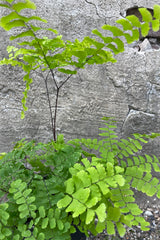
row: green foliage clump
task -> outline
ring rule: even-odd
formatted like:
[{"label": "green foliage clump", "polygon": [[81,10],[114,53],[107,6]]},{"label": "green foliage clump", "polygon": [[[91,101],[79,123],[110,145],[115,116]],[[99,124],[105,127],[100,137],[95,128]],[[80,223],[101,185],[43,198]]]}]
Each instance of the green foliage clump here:
[{"label": "green foliage clump", "polygon": [[[149,223],[141,216],[142,212],[135,200],[133,189],[140,191],[149,196],[157,195],[160,199],[160,187],[159,180],[151,175],[152,169],[160,173],[159,160],[156,156],[142,155],[140,153],[144,144],[148,142],[147,139],[159,136],[160,134],[145,135],[135,134],[127,139],[119,139],[114,129],[116,127],[115,122],[112,118],[103,118],[105,126],[100,134],[104,138],[100,140],[94,139],[76,139],[65,143],[61,134],[58,138],[56,142],[52,141],[46,144],[42,143],[28,142],[24,140],[19,141],[11,152],[6,154],[1,157],[0,166],[0,194],[1,198],[6,195],[7,201],[0,204],[0,232],[0,239],[58,239],[56,240],[64,239],[69,240],[71,233],[75,232],[75,226],[88,237],[88,231],[95,235],[106,230],[109,235],[114,235],[117,229],[120,236],[124,236],[126,230],[125,225],[130,227],[140,225],[143,231],[149,230]],[[97,150],[97,156],[91,152]]]}]

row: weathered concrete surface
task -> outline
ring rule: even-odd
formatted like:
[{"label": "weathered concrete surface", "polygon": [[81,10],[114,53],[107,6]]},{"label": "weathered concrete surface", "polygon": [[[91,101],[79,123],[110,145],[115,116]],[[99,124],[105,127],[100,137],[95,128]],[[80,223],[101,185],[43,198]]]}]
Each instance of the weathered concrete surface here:
[{"label": "weathered concrete surface", "polygon": [[[123,136],[127,136],[135,132],[147,133],[160,130],[160,50],[146,48],[141,49],[135,45],[130,46],[126,46],[126,51],[117,56],[117,63],[114,64],[110,63],[103,66],[89,66],[84,70],[80,70],[77,76],[73,76],[61,92],[58,108],[58,128],[59,132],[64,134],[66,139],[78,137],[97,137],[98,129],[101,125],[100,120],[102,116],[114,116],[118,121],[118,132]],[[0,153],[11,149],[12,143],[23,137],[29,139],[34,138],[40,141],[47,141],[52,138],[48,106],[43,79],[37,74],[35,74],[35,82],[32,86],[28,100],[28,105],[29,109],[24,120],[20,120],[22,91],[24,90],[23,74],[19,68],[14,69],[9,66],[2,66],[0,69]],[[125,15],[127,9],[135,6],[152,8],[154,4],[158,4],[160,1],[136,0],[132,1],[126,0],[80,0],[76,1],[72,0],[33,0],[37,5],[36,14],[47,19],[51,27],[56,29],[67,39],[72,40],[76,38],[81,39],[87,35],[91,35],[91,30],[95,28],[99,29],[104,23],[115,24],[115,20]],[[12,33],[6,33],[1,28],[0,41],[0,59],[7,56],[5,49],[7,45],[11,44],[8,39]],[[147,150],[149,152],[160,153],[160,140],[156,140],[148,145]],[[55,92],[52,95],[52,105],[54,106]],[[0,7],[0,15],[5,14],[4,10]]]}]

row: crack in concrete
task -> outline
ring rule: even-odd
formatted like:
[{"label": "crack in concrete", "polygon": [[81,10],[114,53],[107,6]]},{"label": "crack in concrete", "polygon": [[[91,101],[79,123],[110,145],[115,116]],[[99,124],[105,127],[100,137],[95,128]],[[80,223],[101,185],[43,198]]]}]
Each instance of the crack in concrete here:
[{"label": "crack in concrete", "polygon": [[101,18],[100,14],[99,13],[98,8],[96,4],[87,0],[83,0],[88,4],[93,5],[95,7],[97,16],[100,18]]}]

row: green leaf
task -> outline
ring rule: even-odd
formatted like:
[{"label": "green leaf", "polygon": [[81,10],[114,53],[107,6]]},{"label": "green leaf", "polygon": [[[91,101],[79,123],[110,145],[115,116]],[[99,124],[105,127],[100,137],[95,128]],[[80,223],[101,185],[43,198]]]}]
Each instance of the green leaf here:
[{"label": "green leaf", "polygon": [[23,110],[21,113],[21,119],[23,120],[25,118],[25,114]]},{"label": "green leaf", "polygon": [[21,33],[14,36],[11,36],[10,39],[11,41],[17,39],[17,38],[28,37],[35,37],[33,31],[29,30],[26,31]]},{"label": "green leaf", "polygon": [[139,30],[137,29],[133,29],[132,31],[132,35],[133,41],[138,41],[139,39]]},{"label": "green leaf", "polygon": [[54,217],[57,219],[59,219],[60,215],[60,210],[57,208],[56,207]]},{"label": "green leaf", "polygon": [[146,22],[142,24],[141,27],[141,33],[143,37],[147,36],[149,31],[150,27],[148,22]]},{"label": "green leaf", "polygon": [[42,229],[46,229],[48,225],[49,219],[48,218],[44,218],[42,221],[42,226],[41,224]]},{"label": "green leaf", "polygon": [[25,27],[25,22],[22,20],[15,20],[11,22],[10,22],[5,25],[5,30],[8,31],[15,27]]},{"label": "green leaf", "polygon": [[35,196],[31,196],[33,197],[26,198],[28,199],[26,200],[28,204],[30,204],[34,202],[35,200]]},{"label": "green leaf", "polygon": [[122,223],[118,222],[116,224],[119,235],[122,237],[125,235],[126,231],[125,227]]},{"label": "green leaf", "polygon": [[10,217],[9,213],[5,212],[4,210],[0,209],[0,213],[1,219],[2,221],[2,219],[6,221],[7,219],[8,221],[9,215]]},{"label": "green leaf", "polygon": [[20,205],[18,208],[19,211],[22,212],[28,210],[28,205],[24,203],[25,204]]},{"label": "green leaf", "polygon": [[47,20],[45,19],[43,19],[37,16],[34,16],[27,18],[26,21],[30,21],[34,20],[41,21],[45,23],[47,23]]},{"label": "green leaf", "polygon": [[50,223],[50,228],[53,229],[56,227],[56,220],[57,219],[53,218],[51,220],[50,218],[49,225]]},{"label": "green leaf", "polygon": [[17,188],[18,190],[21,185],[22,181],[21,179],[17,179],[17,180],[12,182],[11,184],[11,188],[15,188],[17,192]]},{"label": "green leaf", "polygon": [[96,197],[94,197],[90,199],[85,203],[88,208],[91,208],[96,205],[99,200],[99,198],[95,196]]},{"label": "green leaf", "polygon": [[35,10],[36,9],[36,5],[32,2],[29,0],[25,0],[25,2],[19,2],[15,4],[12,5],[12,10],[13,8],[16,12],[20,13],[18,12],[22,12],[20,11],[27,8]]},{"label": "green leaf", "polygon": [[115,227],[113,222],[111,221],[107,221],[107,231],[108,235],[114,235],[115,233]]},{"label": "green leaf", "polygon": [[159,19],[156,19],[152,20],[152,28],[154,32],[157,32],[158,31],[160,26]]},{"label": "green leaf", "polygon": [[142,27],[141,26],[141,22],[140,24],[139,18],[134,15],[129,15],[131,16],[127,16],[126,19],[128,19],[132,24],[132,26],[134,26],[138,28]]},{"label": "green leaf", "polygon": [[112,41],[117,44],[117,49],[118,53],[125,51],[124,50],[124,45],[123,41],[118,38],[116,38]]},{"label": "green leaf", "polygon": [[44,233],[39,233],[37,240],[45,240],[45,236]]},{"label": "green leaf", "polygon": [[138,9],[142,16],[142,20],[145,22],[151,22],[152,20],[152,15],[149,10],[148,10],[145,8],[140,8]]},{"label": "green leaf", "polygon": [[117,222],[119,221],[120,217],[120,209],[115,207],[109,207],[108,212],[107,210],[108,215],[107,216],[107,220],[111,220]]},{"label": "green leaf", "polygon": [[83,170],[82,170],[78,172],[77,175],[82,181],[83,183],[83,187],[89,187],[91,185],[91,181],[90,177],[87,172],[86,172]]},{"label": "green leaf", "polygon": [[6,16],[2,17],[0,20],[0,26],[6,30],[7,32],[6,25],[7,24],[13,20],[18,19],[19,19],[19,15],[15,12],[12,12]]},{"label": "green leaf", "polygon": [[121,36],[123,36],[123,31],[117,27],[115,26],[106,25],[102,26],[103,31],[104,30],[108,30],[112,32],[114,37]]},{"label": "green leaf", "polygon": [[102,33],[101,33],[96,29],[94,29],[93,28],[92,33],[98,36],[102,39],[104,39],[104,35],[103,37]]},{"label": "green leaf", "polygon": [[60,220],[61,219],[57,220],[57,226],[60,231],[62,231],[64,229],[64,225],[62,221]]},{"label": "green leaf", "polygon": [[9,206],[8,203],[1,203],[0,205],[0,209],[6,210]]},{"label": "green leaf", "polygon": [[106,207],[104,203],[101,203],[97,209],[95,211],[98,217],[98,219],[100,222],[104,222],[106,218]]},{"label": "green leaf", "polygon": [[73,200],[69,206],[67,207],[66,212],[73,212],[73,218],[77,217],[86,211],[86,209],[85,205],[81,204],[78,200],[74,199]]},{"label": "green leaf", "polygon": [[[10,4],[15,0],[6,0],[6,2],[10,3]],[[5,0],[1,0],[3,1]]]},{"label": "green leaf", "polygon": [[32,189],[26,189],[23,193],[23,195],[26,199],[28,196],[32,191]]},{"label": "green leaf", "polygon": [[139,215],[143,212],[142,211],[138,206],[137,204],[132,203],[128,203],[127,206],[131,211],[132,214],[135,215]]},{"label": "green leaf", "polygon": [[154,15],[153,15],[155,18],[160,20],[160,5],[154,5]]},{"label": "green leaf", "polygon": [[132,36],[128,33],[124,33],[124,37],[125,37],[128,44],[131,44],[134,40]]},{"label": "green leaf", "polygon": [[6,4],[0,4],[0,7],[10,8],[11,7]]},{"label": "green leaf", "polygon": [[112,163],[111,162],[107,162],[107,175],[109,176],[113,176],[114,174],[114,168]]},{"label": "green leaf", "polygon": [[50,31],[56,34],[58,34],[58,31],[56,29],[48,28],[46,30]]},{"label": "green leaf", "polygon": [[6,237],[10,237],[8,236],[12,235],[12,231],[11,230],[7,228],[3,228],[3,233]]},{"label": "green leaf", "polygon": [[125,180],[122,175],[115,175],[114,178],[116,182],[117,182],[119,186],[124,186],[125,182]]},{"label": "green leaf", "polygon": [[102,233],[106,227],[106,226],[105,222],[99,222],[99,220],[96,226],[96,230],[98,233]]},{"label": "green leaf", "polygon": [[87,225],[91,223],[94,219],[95,215],[95,211],[91,209],[87,209],[86,221],[85,222]]},{"label": "green leaf", "polygon": [[129,19],[125,19],[121,18],[123,19],[119,19],[116,21],[117,23],[122,25],[123,26],[123,30],[132,30],[133,26],[132,28],[132,24],[127,20]]},{"label": "green leaf", "polygon": [[100,188],[100,189],[104,195],[108,194],[110,191],[108,187],[110,187],[103,181],[98,182],[97,184]]},{"label": "green leaf", "polygon": [[93,167],[88,167],[90,168],[87,168],[88,173],[89,172],[92,182],[93,183],[97,182],[99,179],[99,175],[97,169]]},{"label": "green leaf", "polygon": [[21,219],[23,219],[31,214],[29,212],[28,210],[21,212],[19,216],[20,216]]},{"label": "green leaf", "polygon": [[99,164],[96,164],[96,166],[99,176],[100,181],[101,180],[105,178],[106,178],[106,171],[103,165]]},{"label": "green leaf", "polygon": [[66,193],[71,194],[74,192],[74,182],[72,178],[68,179],[65,183],[66,187]]},{"label": "green leaf", "polygon": [[46,216],[45,210],[44,206],[41,206],[38,208],[40,217],[43,218]]},{"label": "green leaf", "polygon": [[80,189],[76,192],[72,194],[72,197],[83,203],[84,203],[88,200],[90,193],[90,189],[89,188],[83,189],[82,188]]}]

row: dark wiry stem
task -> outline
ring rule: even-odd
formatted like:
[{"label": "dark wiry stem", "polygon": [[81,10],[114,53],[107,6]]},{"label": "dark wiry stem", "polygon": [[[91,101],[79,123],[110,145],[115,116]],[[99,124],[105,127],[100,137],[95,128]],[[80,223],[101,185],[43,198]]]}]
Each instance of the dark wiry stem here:
[{"label": "dark wiry stem", "polygon": [[[56,141],[56,140],[55,125],[53,121],[53,117],[51,104],[49,92],[48,85],[48,81],[47,83],[49,72],[47,76],[45,77],[47,78],[44,78],[45,85],[46,89],[47,96],[49,107],[50,115],[51,119],[51,123],[53,136],[54,141]],[[54,117],[55,119],[55,116]]]},{"label": "dark wiry stem", "polygon": [[56,141],[56,129],[57,115],[58,106],[59,92],[60,88],[57,88],[56,93],[56,100],[55,104],[54,117],[54,123],[52,120],[53,124],[53,133],[54,141]]}]

